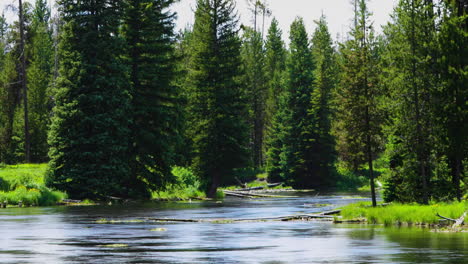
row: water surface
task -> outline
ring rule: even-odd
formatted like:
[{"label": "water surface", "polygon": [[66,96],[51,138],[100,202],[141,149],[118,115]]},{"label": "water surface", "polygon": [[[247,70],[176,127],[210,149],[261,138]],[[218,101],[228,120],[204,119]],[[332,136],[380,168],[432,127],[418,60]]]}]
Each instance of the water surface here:
[{"label": "water surface", "polygon": [[[337,225],[326,222],[267,222],[222,224],[202,223],[164,223],[138,222],[110,224],[100,224],[95,221],[100,219],[127,220],[151,218],[198,218],[202,219],[271,217],[325,211],[350,202],[369,200],[358,195],[342,194],[317,195],[312,193],[295,198],[251,200],[228,198],[223,202],[161,203],[136,204],[129,206],[108,206],[21,208],[0,209],[0,263],[259,263],[270,264],[293,263],[468,263],[468,233],[434,233],[427,229],[393,228],[364,225]],[[161,227],[163,231],[151,231]]]}]

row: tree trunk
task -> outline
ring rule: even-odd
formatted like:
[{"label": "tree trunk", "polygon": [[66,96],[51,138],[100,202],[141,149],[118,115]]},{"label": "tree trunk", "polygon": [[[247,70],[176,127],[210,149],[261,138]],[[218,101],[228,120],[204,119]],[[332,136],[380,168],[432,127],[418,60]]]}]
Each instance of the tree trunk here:
[{"label": "tree trunk", "polygon": [[221,179],[221,175],[219,171],[220,170],[215,170],[212,175],[212,178],[211,185],[209,188],[207,195],[208,198],[215,198],[216,196],[218,186],[219,187]]}]

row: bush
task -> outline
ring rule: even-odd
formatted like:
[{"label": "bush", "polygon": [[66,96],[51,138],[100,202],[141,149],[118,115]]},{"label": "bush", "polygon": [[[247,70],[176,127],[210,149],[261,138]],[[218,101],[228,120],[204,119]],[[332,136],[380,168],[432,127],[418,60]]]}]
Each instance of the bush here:
[{"label": "bush", "polygon": [[172,173],[175,179],[175,182],[167,184],[162,190],[158,190],[152,193],[152,199],[161,199],[165,200],[182,199],[199,198],[207,196],[200,190],[201,184],[197,176],[196,177],[189,168],[175,166],[172,170]]}]

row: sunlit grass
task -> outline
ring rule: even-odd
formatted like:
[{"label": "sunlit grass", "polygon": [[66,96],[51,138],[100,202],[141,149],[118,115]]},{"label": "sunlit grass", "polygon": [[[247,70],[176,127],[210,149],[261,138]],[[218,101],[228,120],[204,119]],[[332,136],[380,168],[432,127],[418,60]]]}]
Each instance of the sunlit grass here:
[{"label": "sunlit grass", "polygon": [[455,219],[461,216],[464,211],[468,210],[468,201],[463,202],[442,203],[426,205],[412,204],[392,204],[387,206],[371,207],[369,202],[365,202],[353,204],[344,207],[341,213],[343,219],[350,219],[367,218],[368,223],[389,225],[402,224],[416,225],[427,224],[436,224],[439,222],[440,218],[435,215],[438,213],[446,217]]},{"label": "sunlit grass", "polygon": [[47,164],[22,164],[20,165],[10,165],[8,166],[4,165],[0,166],[0,202],[6,202],[13,205],[21,203],[25,205],[37,206],[38,205],[54,205],[59,201],[68,197],[65,193],[49,189],[45,185],[44,177],[47,168]]}]

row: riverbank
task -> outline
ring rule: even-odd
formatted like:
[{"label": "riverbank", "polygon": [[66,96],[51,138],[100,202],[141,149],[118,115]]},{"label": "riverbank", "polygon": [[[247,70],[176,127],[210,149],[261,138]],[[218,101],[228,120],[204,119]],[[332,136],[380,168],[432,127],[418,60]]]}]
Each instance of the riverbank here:
[{"label": "riverbank", "polygon": [[397,225],[418,226],[447,226],[451,224],[448,220],[443,220],[439,215],[452,219],[456,219],[463,215],[464,212],[468,210],[468,201],[462,201],[464,202],[442,203],[437,203],[428,205],[410,204],[400,204],[396,203],[383,206],[371,207],[370,202],[365,202],[350,204],[341,208],[340,219],[336,221],[347,222],[366,222],[370,224],[381,224],[387,226]]},{"label": "riverbank", "polygon": [[67,195],[63,192],[52,190],[45,186],[45,182],[44,178],[47,167],[46,164],[23,164],[19,165],[0,165],[0,206],[44,206],[53,205],[62,200],[67,198]]}]

